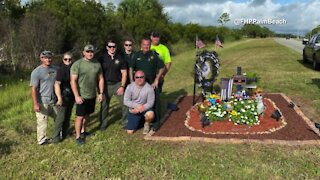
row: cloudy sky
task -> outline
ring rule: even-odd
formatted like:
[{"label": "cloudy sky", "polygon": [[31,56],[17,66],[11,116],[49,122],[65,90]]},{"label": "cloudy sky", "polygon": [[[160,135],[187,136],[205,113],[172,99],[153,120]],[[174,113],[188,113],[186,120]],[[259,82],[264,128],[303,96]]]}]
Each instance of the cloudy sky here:
[{"label": "cloudy sky", "polygon": [[[230,21],[225,26],[236,28],[240,28],[245,21],[256,21],[256,22],[265,20],[271,22],[272,19],[274,23],[276,20],[278,24],[263,24],[265,26],[278,33],[284,33],[303,34],[320,24],[320,16],[319,12],[320,8],[320,0],[232,0],[234,1],[226,0],[160,0],[164,7],[165,12],[168,14],[172,22],[179,22],[185,24],[190,22],[202,25],[218,25],[217,20],[222,13],[225,12],[229,13],[230,17]],[[116,5],[122,0],[101,0],[102,3],[112,2]]]}]

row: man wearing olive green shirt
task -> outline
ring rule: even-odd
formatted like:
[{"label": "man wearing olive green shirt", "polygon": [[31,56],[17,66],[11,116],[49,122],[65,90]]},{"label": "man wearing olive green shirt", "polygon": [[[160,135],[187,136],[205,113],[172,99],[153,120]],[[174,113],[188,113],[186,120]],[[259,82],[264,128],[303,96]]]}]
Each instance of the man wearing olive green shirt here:
[{"label": "man wearing olive green shirt", "polygon": [[94,112],[97,91],[96,93],[96,86],[98,85],[97,89],[99,90],[98,101],[102,102],[104,86],[104,82],[102,70],[101,66],[99,62],[93,59],[94,55],[94,47],[91,45],[85,45],[83,53],[83,58],[82,58],[74,63],[71,68],[71,87],[75,97],[76,107],[76,118],[75,122],[76,140],[76,144],[80,145],[84,144],[85,136],[86,135],[85,128],[85,123],[88,118],[90,114]]}]

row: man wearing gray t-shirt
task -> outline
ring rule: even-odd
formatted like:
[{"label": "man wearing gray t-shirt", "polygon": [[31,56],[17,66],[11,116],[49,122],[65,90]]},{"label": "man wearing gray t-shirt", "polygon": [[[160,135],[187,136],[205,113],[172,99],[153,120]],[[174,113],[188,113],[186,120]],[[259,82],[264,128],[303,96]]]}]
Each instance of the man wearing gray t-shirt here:
[{"label": "man wearing gray t-shirt", "polygon": [[133,134],[134,132],[138,127],[140,121],[144,118],[145,122],[144,127],[143,134],[147,134],[149,132],[150,128],[150,122],[152,122],[154,118],[154,113],[152,109],[155,99],[155,95],[153,87],[145,81],[145,76],[144,72],[139,70],[135,74],[134,79],[135,77],[135,81],[128,85],[128,86],[125,91],[124,98],[124,104],[129,107],[127,130],[128,135],[129,134]]},{"label": "man wearing gray t-shirt", "polygon": [[56,116],[56,109],[54,109],[54,103],[55,98],[54,91],[54,86],[57,70],[56,68],[51,65],[51,62],[53,54],[51,51],[43,51],[40,55],[41,65],[32,71],[31,76],[31,80],[30,84],[32,93],[33,108],[36,114],[37,120],[37,140],[39,145],[43,145],[48,143],[48,141],[46,133],[48,121],[48,116],[50,115],[55,118]]}]

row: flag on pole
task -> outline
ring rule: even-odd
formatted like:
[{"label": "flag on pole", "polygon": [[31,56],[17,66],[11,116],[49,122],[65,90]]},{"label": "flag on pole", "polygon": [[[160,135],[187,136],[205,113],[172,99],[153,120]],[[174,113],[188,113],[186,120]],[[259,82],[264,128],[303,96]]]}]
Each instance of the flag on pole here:
[{"label": "flag on pole", "polygon": [[196,48],[200,48],[198,49],[203,48],[205,47],[205,45],[202,40],[201,40],[197,38],[196,41]]},{"label": "flag on pole", "polygon": [[220,47],[223,48],[223,46],[217,34],[216,36],[215,45],[216,47]]}]

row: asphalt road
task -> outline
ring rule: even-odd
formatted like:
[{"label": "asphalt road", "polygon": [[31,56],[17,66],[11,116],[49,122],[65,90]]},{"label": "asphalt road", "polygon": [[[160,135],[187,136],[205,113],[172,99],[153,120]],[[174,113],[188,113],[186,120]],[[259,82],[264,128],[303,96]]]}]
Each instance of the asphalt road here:
[{"label": "asphalt road", "polygon": [[303,42],[296,39],[294,39],[290,38],[292,39],[279,38],[275,38],[275,41],[279,43],[280,44],[284,45],[300,53],[301,55],[304,47],[305,46],[301,43]]}]

